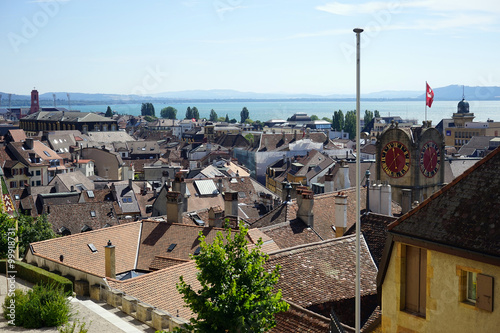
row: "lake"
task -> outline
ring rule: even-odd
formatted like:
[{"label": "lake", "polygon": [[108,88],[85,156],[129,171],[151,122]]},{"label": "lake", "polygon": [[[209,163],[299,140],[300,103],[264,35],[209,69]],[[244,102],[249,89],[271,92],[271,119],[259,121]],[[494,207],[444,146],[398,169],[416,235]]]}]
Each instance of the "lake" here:
[{"label": "lake", "polygon": [[[177,119],[184,118],[187,107],[197,107],[201,117],[208,117],[213,108],[219,117],[227,115],[240,121],[240,112],[244,106],[248,108],[251,120],[266,121],[272,119],[286,119],[295,113],[302,112],[312,115],[317,115],[320,119],[324,117],[332,118],[333,112],[340,109],[345,113],[350,110],[355,110],[356,101],[300,101],[289,100],[285,101],[250,101],[240,102],[226,101],[175,103],[153,103],[157,117],[163,107],[172,106],[178,110]],[[381,116],[399,116],[405,119],[416,119],[419,124],[425,119],[425,101],[361,101],[361,118],[366,110],[378,110]],[[490,119],[500,122],[500,101],[470,101],[470,112],[475,114],[475,121],[486,121]],[[431,108],[427,108],[427,117],[435,126],[442,118],[451,118],[453,113],[456,112],[458,101],[434,101]],[[121,114],[140,115],[141,104],[116,104],[111,106],[112,110]],[[74,105],[72,109],[88,112],[105,112],[108,105]],[[67,105],[58,105],[62,107],[67,107]]]}]

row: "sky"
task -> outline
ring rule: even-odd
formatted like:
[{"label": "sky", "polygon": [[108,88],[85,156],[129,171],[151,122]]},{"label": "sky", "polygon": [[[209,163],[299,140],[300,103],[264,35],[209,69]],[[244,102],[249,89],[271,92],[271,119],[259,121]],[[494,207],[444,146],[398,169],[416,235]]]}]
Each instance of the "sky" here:
[{"label": "sky", "polygon": [[0,0],[0,92],[28,95],[34,86],[40,92],[71,92],[150,95],[163,92],[190,90],[229,89],[252,92],[271,93],[354,94],[356,87],[355,65],[356,55],[354,27],[366,30],[361,35],[361,93],[395,90],[424,90],[426,81],[434,88],[454,84],[474,86],[500,86],[500,67],[497,62],[500,51],[500,2],[496,0],[415,0],[401,1],[231,0],[147,0],[143,1],[61,0]]}]

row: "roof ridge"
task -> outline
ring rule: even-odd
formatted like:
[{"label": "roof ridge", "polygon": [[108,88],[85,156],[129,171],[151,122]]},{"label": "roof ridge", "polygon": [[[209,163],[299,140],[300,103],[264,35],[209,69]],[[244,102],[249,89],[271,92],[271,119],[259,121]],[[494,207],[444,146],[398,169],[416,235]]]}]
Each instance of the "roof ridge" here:
[{"label": "roof ridge", "polygon": [[83,233],[72,234],[70,235],[59,237],[48,239],[41,241],[35,242],[29,244],[39,244],[56,240],[61,239],[65,239],[75,237],[83,237],[83,235],[88,235],[88,234],[96,232],[105,230],[109,230],[113,228],[124,227],[129,227],[135,224],[142,223],[142,221],[132,221],[134,222],[123,223],[125,224],[120,224],[103,228],[87,231]]},{"label": "roof ridge", "polygon": [[[297,252],[297,250],[301,250],[303,251],[310,250],[311,247],[318,246],[326,245],[330,243],[343,243],[348,241],[352,241],[351,238],[355,238],[357,236],[354,234],[352,235],[348,235],[336,238],[334,238],[317,242],[310,243],[304,244],[299,245],[274,251],[269,253],[270,258],[271,256],[293,251]],[[360,239],[364,239],[363,235],[360,235]]]},{"label": "roof ridge", "polygon": [[463,173],[457,177],[451,182],[430,196],[414,209],[411,210],[389,225],[388,228],[389,231],[413,215],[417,212],[421,210],[437,197],[445,193],[451,188],[468,176],[477,169],[483,165],[494,157],[498,154],[500,154],[500,147],[498,147],[489,154],[479,161],[477,162]]}]

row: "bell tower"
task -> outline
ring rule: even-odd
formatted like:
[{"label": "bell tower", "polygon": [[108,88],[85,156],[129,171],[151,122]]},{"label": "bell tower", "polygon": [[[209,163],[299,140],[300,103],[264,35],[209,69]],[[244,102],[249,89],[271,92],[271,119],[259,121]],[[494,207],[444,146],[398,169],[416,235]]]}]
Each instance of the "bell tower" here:
[{"label": "bell tower", "polygon": [[35,89],[33,89],[31,93],[31,105],[29,114],[31,114],[39,111],[39,100],[38,91]]}]

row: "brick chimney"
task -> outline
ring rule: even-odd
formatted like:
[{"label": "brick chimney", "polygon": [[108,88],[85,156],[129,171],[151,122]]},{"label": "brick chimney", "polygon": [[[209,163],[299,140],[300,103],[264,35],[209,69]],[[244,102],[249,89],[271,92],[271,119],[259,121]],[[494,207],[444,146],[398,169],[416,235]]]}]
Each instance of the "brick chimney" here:
[{"label": "brick chimney", "polygon": [[167,199],[166,203],[167,207],[167,218],[169,222],[176,223],[182,223],[182,200],[181,193],[177,191],[169,191],[171,192],[167,192]]},{"label": "brick chimney", "polygon": [[238,217],[239,210],[238,207],[238,192],[232,191],[227,191],[224,193],[225,211],[225,216],[233,216]]},{"label": "brick chimney", "polygon": [[209,214],[209,226],[212,227],[222,227],[223,225],[223,212],[221,207],[219,206],[215,206],[217,207],[211,207],[208,212]]},{"label": "brick chimney", "polygon": [[297,200],[298,208],[297,217],[301,220],[308,226],[314,228],[314,216],[313,212],[314,198],[312,191],[302,189],[297,191]]},{"label": "brick chimney", "polygon": [[402,200],[401,204],[402,210],[402,214],[404,214],[408,212],[412,208],[411,193],[411,189],[402,189]]},{"label": "brick chimney", "polygon": [[187,185],[184,178],[184,173],[182,172],[177,172],[175,175],[174,181],[172,185],[172,191],[175,191],[180,193],[181,194],[182,204],[182,212],[187,212],[188,208],[188,202],[186,192],[186,187]]},{"label": "brick chimney", "polygon": [[346,231],[347,225],[347,195],[343,192],[339,192],[335,197],[335,219],[336,237],[342,237]]},{"label": "brick chimney", "polygon": [[107,244],[108,245],[104,247],[105,249],[105,276],[108,277],[112,278],[116,278],[116,271],[115,250],[115,246],[111,243],[110,239]]}]

